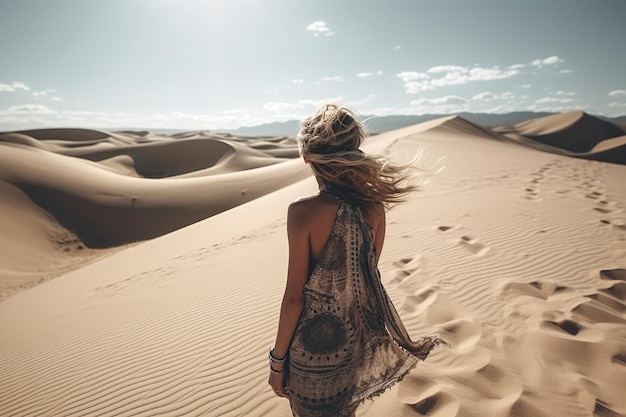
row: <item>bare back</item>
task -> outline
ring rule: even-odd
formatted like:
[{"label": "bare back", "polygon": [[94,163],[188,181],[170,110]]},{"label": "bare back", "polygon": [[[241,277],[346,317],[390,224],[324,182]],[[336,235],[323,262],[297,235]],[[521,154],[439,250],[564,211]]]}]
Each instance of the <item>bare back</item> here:
[{"label": "bare back", "polygon": [[[339,209],[339,202],[337,198],[326,192],[322,192],[318,195],[302,199],[295,203],[304,207],[301,208],[306,211],[307,219],[306,227],[308,231],[310,256],[310,270],[316,265],[328,240]],[[366,221],[374,231],[374,239],[378,261],[384,243],[385,227],[385,214],[382,205],[374,210],[366,216]]]}]

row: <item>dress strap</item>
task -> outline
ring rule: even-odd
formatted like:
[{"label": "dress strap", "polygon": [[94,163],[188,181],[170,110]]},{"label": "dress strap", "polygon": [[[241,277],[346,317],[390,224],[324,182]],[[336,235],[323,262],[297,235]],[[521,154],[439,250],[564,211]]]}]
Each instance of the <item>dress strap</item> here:
[{"label": "dress strap", "polygon": [[345,202],[355,205],[355,201],[352,195],[349,194],[346,190],[339,187],[333,184],[325,184],[321,189],[321,191],[324,191],[332,195],[338,199]]}]

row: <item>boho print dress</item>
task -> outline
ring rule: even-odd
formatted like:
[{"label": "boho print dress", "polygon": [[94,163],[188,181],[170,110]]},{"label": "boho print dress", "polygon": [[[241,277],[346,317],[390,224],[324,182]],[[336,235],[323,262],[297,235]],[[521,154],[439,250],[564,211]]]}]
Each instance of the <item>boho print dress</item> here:
[{"label": "boho print dress", "polygon": [[340,206],[330,235],[317,264],[311,272],[304,290],[304,307],[290,346],[286,379],[292,412],[297,417],[349,417],[363,401],[381,393],[402,379],[420,360],[424,360],[433,348],[446,342],[433,335],[412,342],[382,284],[377,266],[373,230],[363,219],[362,209],[340,198]]}]

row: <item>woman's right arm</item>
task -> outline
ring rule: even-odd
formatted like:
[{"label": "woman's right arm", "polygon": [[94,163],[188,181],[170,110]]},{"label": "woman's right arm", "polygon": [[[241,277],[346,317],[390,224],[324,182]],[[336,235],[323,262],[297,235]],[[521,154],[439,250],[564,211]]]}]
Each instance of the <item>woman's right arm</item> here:
[{"label": "woman's right arm", "polygon": [[308,221],[307,207],[301,202],[297,202],[290,205],[287,218],[287,229],[289,248],[289,255],[287,281],[282,303],[278,332],[274,349],[274,353],[278,358],[286,355],[296,326],[303,307],[304,297],[304,287],[308,278],[309,261],[310,255]]},{"label": "woman's right arm", "polygon": [[[282,302],[276,339],[272,354],[277,358],[286,358],[289,346],[304,305],[304,287],[308,278],[309,260],[310,254],[308,221],[309,217],[305,204],[296,202],[290,205],[287,218],[287,229],[289,245],[289,256],[287,282]],[[277,394],[284,397],[288,396],[283,389],[283,373],[271,373],[269,382]],[[284,365],[278,367],[284,370]]]}]

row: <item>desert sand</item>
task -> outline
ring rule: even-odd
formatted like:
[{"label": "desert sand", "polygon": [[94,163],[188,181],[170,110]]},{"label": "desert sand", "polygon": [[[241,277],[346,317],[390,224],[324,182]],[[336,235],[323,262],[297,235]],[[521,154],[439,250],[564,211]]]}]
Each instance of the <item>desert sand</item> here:
[{"label": "desert sand", "polygon": [[[266,352],[274,340],[287,265],[285,222],[288,202],[316,192],[316,184],[300,159],[291,159],[289,138],[252,141],[230,138],[209,138],[201,132],[178,138],[186,142],[216,140],[210,152],[233,156],[193,161],[191,168],[176,158],[174,139],[127,133],[91,133],[93,145],[83,144],[85,132],[75,132],[81,144],[71,146],[71,134],[44,140],[25,133],[11,135],[0,147],[2,270],[6,282],[25,276],[45,277],[45,264],[60,257],[53,270],[74,269],[0,301],[0,416],[291,416],[287,400],[275,397],[266,382],[268,374]],[[363,150],[405,162],[422,149],[421,167],[446,166],[404,204],[389,211],[386,241],[380,263],[383,281],[412,336],[439,334],[456,349],[439,348],[395,387],[357,410],[357,417],[402,416],[626,416],[626,179],[626,166],[584,158],[623,156],[623,130],[601,135],[585,113],[570,113],[489,131],[457,117],[447,117],[371,137]],[[171,165],[160,173],[115,149],[140,146],[144,140]],[[77,256],[91,257],[88,263],[76,268]],[[163,216],[173,206],[176,217]],[[565,149],[569,137],[577,144]]]}]

